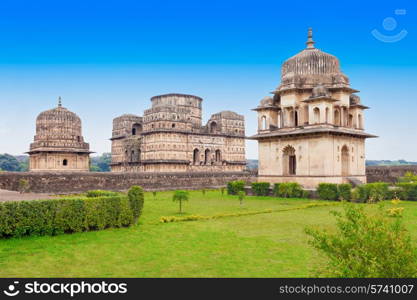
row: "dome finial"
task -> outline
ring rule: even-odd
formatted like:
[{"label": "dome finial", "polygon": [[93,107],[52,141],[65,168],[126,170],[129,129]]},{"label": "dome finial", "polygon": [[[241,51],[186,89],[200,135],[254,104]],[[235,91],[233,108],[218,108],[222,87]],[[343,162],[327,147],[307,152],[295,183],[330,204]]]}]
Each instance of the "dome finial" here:
[{"label": "dome finial", "polygon": [[315,42],[313,40],[313,36],[312,29],[311,26],[308,30],[308,38],[306,43],[307,45],[307,49],[312,49],[314,48],[314,44]]},{"label": "dome finial", "polygon": [[62,101],[61,96],[59,96],[58,101],[58,107],[62,107]]}]

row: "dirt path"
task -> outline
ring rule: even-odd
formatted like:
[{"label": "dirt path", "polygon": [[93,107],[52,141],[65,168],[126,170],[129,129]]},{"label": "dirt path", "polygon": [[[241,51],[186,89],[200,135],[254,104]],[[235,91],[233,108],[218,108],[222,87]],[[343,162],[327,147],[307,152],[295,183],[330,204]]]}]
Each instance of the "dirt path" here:
[{"label": "dirt path", "polygon": [[26,193],[22,194],[18,192],[5,190],[0,190],[0,201],[12,201],[31,200],[44,199],[48,199],[55,198],[51,195],[47,194],[30,193]]}]

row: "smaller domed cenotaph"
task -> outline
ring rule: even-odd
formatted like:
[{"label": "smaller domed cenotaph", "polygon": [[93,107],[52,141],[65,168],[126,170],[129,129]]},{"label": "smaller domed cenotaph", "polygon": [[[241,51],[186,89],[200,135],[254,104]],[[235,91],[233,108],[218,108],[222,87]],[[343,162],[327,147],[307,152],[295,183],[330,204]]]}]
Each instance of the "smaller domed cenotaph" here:
[{"label": "smaller domed cenotaph", "polygon": [[36,134],[34,138],[34,142],[30,144],[30,151],[27,153],[30,155],[29,166],[29,171],[46,172],[56,172],[69,171],[78,172],[82,171],[89,172],[90,156],[89,144],[84,142],[82,134],[81,119],[74,113],[63,107],[59,97],[58,107],[40,113],[36,120]]}]

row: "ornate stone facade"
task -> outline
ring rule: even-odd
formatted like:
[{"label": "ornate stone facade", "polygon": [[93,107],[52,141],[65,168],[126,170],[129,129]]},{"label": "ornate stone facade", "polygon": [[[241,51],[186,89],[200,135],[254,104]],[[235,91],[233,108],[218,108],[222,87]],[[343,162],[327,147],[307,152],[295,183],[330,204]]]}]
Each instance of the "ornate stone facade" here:
[{"label": "ornate stone facade", "polygon": [[112,147],[112,172],[233,172],[239,172],[245,170],[245,129],[243,116],[230,111],[223,111],[211,116],[206,125],[202,127],[202,99],[196,96],[181,94],[167,94],[151,98],[152,105],[150,109],[145,110],[143,117],[128,114],[117,117],[113,120]]},{"label": "ornate stone facade", "polygon": [[258,112],[258,134],[251,138],[258,141],[259,149],[259,181],[279,182],[292,181],[298,182],[306,187],[314,187],[321,182],[331,182],[335,183],[350,182],[366,182],[365,165],[365,139],[374,136],[364,132],[364,110],[369,108],[361,104],[360,98],[356,95],[358,91],[351,88],[348,77],[341,72],[338,59],[334,56],[321,51],[315,48],[310,28],[307,43],[307,48],[289,59],[282,66],[281,83],[273,93],[273,97],[265,97],[254,110]]},{"label": "ornate stone facade", "polygon": [[61,99],[59,99],[58,107],[41,113],[37,118],[36,123],[36,134],[34,138],[34,142],[30,144],[30,151],[27,153],[30,155],[29,166],[29,171],[89,171],[89,144],[85,143],[82,135],[81,120],[76,114],[61,106]]}]

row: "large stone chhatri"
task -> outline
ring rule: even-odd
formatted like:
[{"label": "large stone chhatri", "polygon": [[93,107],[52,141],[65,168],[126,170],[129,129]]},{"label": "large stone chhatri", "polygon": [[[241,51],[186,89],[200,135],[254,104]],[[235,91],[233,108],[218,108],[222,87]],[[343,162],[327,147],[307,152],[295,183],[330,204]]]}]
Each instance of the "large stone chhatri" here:
[{"label": "large stone chhatri", "polygon": [[297,182],[308,188],[315,188],[320,182],[340,183],[351,182],[355,183],[366,182],[365,165],[365,139],[376,136],[364,132],[364,110],[368,108],[362,104],[356,90],[350,87],[349,79],[340,69],[339,60],[334,56],[315,48],[311,28],[308,33],[307,47],[303,50],[283,63],[281,73],[281,82],[276,90],[272,92],[273,96],[262,99],[259,106],[254,109],[258,114],[258,133],[250,138],[258,141],[259,151],[259,181],[267,181],[273,183],[286,182],[290,181]]}]

